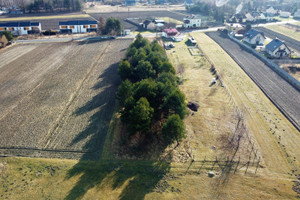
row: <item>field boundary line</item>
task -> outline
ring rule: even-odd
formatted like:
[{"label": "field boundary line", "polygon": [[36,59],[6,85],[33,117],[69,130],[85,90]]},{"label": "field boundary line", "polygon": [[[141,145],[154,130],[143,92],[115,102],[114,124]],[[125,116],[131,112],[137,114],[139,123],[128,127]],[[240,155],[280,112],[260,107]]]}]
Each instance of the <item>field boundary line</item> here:
[{"label": "field boundary line", "polygon": [[[43,147],[46,148],[50,145],[51,139],[53,139],[52,143],[53,142],[56,141],[59,135],[60,134],[54,134],[57,129],[59,126],[61,121],[65,115],[67,111],[77,96],[82,87],[84,83],[90,76],[90,75],[92,72],[96,67],[99,62],[99,61],[107,51],[111,43],[111,41],[109,41],[104,49],[100,55],[96,57],[96,60],[90,65],[92,66],[85,76],[84,77],[79,85],[75,90],[73,94],[71,94],[70,98],[65,106],[65,107],[57,119],[53,128],[49,130],[48,134],[50,134],[45,146]],[[55,145],[52,147],[54,148],[57,146]]]}]

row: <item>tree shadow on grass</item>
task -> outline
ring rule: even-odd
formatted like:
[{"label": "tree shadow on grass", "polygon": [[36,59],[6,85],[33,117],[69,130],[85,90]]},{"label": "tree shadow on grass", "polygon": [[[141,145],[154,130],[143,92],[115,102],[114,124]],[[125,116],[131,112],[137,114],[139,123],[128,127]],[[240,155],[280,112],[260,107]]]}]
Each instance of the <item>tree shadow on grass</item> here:
[{"label": "tree shadow on grass", "polygon": [[[74,166],[68,173],[66,179],[69,179],[74,176],[81,175],[75,187],[70,191],[65,200],[78,200],[82,198],[90,189],[95,188],[99,190],[102,188],[112,187],[112,190],[121,189],[121,192],[117,198],[123,200],[131,200],[135,199],[137,200],[144,199],[145,195],[153,191],[159,182],[164,176],[169,171],[170,167],[169,163],[164,162],[138,161],[133,162],[133,161],[122,162],[120,161],[109,161],[95,162],[83,161]],[[110,196],[107,193],[106,196]]]},{"label": "tree shadow on grass", "polygon": [[[104,144],[109,127],[109,124],[115,108],[115,93],[120,82],[119,76],[117,74],[118,63],[116,63],[107,68],[99,78],[99,82],[90,89],[101,91],[88,102],[80,108],[76,110],[73,114],[77,116],[85,114],[92,111],[97,110],[89,119],[90,124],[74,138],[70,145],[73,145],[88,140],[83,147],[84,151],[89,152],[84,154],[78,163],[69,170],[65,179],[68,180],[79,176],[79,179],[73,188],[69,192],[65,199],[66,200],[77,200],[82,199],[87,192],[91,189],[101,190],[104,186],[108,186],[115,190],[121,191],[117,198],[122,200],[133,199],[144,199],[145,195],[153,190],[159,182],[169,170],[170,164],[165,162],[139,161],[119,161],[101,160],[102,153]],[[106,199],[100,196],[95,198],[102,199]]]},{"label": "tree shadow on grass", "polygon": [[115,106],[115,94],[117,90],[118,85],[120,84],[120,80],[117,74],[118,62],[109,67],[98,77],[100,81],[94,85],[91,89],[96,90],[100,90],[100,92],[84,105],[76,110],[73,114],[77,116],[85,114],[92,111],[97,110],[89,119],[89,125],[82,131],[78,133],[71,143],[70,146],[74,145],[85,140],[89,140],[83,146],[82,150],[90,153],[84,154],[81,160],[100,160],[106,136],[109,128],[109,124],[113,114]]}]

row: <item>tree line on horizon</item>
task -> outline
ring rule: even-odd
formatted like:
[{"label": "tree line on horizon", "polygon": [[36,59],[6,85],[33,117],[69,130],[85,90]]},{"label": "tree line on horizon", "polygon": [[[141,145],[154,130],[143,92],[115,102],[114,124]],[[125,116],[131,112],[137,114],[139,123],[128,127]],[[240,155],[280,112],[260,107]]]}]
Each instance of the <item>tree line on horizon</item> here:
[{"label": "tree line on horizon", "polygon": [[1,6],[11,7],[15,7],[21,9],[25,12],[35,13],[40,12],[52,12],[73,11],[79,11],[83,8],[82,7],[83,0],[12,0],[8,1],[3,1],[1,2]]}]

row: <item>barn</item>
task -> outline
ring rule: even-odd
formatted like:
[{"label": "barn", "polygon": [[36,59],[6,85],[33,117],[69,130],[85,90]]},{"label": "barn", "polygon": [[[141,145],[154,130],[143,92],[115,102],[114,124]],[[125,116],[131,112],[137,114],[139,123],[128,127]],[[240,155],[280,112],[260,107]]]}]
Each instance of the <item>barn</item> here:
[{"label": "barn", "polygon": [[94,21],[83,20],[79,21],[63,21],[59,22],[59,29],[61,33],[81,33],[92,32],[96,32],[98,28],[98,24],[97,21]]}]

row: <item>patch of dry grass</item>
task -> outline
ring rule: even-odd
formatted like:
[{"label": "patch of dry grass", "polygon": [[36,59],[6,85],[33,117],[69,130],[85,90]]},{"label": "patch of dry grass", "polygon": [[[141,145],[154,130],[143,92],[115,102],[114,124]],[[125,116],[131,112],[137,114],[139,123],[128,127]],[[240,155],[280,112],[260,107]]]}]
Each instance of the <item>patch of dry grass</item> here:
[{"label": "patch of dry grass", "polygon": [[215,66],[218,71],[223,74],[223,79],[224,83],[236,105],[243,114],[251,136],[257,147],[268,170],[274,172],[286,174],[291,172],[292,169],[299,169],[299,163],[300,155],[299,146],[300,140],[299,133],[287,119],[283,115],[270,101],[243,71],[233,60],[230,56],[226,54],[222,48],[218,46],[215,42],[203,33],[195,33],[193,35],[203,51]]},{"label": "patch of dry grass", "polygon": [[280,33],[296,40],[300,41],[300,32],[298,32],[294,29],[290,28],[288,28],[284,25],[270,25],[265,27],[273,31]]}]

